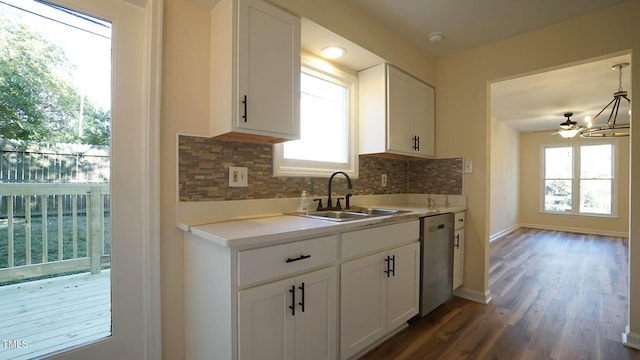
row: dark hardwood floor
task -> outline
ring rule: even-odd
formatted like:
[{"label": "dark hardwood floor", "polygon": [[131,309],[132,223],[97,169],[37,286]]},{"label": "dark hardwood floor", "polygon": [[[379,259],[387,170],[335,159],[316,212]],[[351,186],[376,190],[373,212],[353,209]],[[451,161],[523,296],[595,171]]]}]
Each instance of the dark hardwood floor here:
[{"label": "dark hardwood floor", "polygon": [[455,297],[365,355],[362,359],[573,359],[640,359],[640,352],[626,347],[620,342],[627,323],[628,239],[530,229],[520,229],[491,243],[489,286],[493,299],[490,304],[484,305]]}]

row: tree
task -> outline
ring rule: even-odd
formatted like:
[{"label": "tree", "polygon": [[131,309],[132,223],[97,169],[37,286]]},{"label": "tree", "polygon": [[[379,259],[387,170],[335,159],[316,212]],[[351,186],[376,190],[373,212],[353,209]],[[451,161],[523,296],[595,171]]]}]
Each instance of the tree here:
[{"label": "tree", "polygon": [[[10,18],[4,13],[0,13],[0,79],[0,135],[6,138],[38,142],[56,143],[61,142],[69,143],[78,142],[99,145],[109,145],[109,131],[110,113],[98,108],[86,98],[82,107],[80,93],[72,84],[72,71],[74,67],[66,57],[62,49],[36,32]],[[86,130],[80,134],[79,126]],[[81,107],[84,113],[80,117]],[[80,126],[80,118],[84,122]]]}]

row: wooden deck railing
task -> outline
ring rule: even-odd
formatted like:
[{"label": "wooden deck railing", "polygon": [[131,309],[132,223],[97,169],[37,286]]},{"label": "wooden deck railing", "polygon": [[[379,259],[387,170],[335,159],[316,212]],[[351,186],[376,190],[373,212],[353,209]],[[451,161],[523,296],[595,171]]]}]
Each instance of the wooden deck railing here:
[{"label": "wooden deck railing", "polygon": [[[89,270],[94,274],[99,273],[103,264],[110,264],[110,228],[104,221],[110,221],[109,184],[1,184],[0,189],[0,283],[76,271]],[[6,244],[6,252],[1,250]],[[34,252],[38,257],[33,257]]]}]

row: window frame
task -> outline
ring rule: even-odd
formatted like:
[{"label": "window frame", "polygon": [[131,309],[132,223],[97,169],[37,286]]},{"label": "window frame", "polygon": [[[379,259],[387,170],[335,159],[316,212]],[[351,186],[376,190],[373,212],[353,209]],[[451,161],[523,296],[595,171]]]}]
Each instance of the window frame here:
[{"label": "window frame", "polygon": [[[273,176],[282,177],[328,177],[334,172],[339,170],[345,172],[352,178],[358,178],[359,173],[358,150],[358,115],[357,111],[358,87],[358,81],[357,76],[340,69],[321,59],[303,53],[301,61],[301,72],[344,86],[347,90],[348,107],[347,111],[348,117],[347,135],[348,143],[347,163],[340,163],[304,160],[284,158],[284,143],[274,144],[273,149]],[[301,113],[300,124],[304,121]],[[329,138],[326,143],[331,143]]]},{"label": "window frame", "polygon": [[[618,139],[603,139],[599,140],[574,141],[567,143],[541,144],[540,148],[540,190],[539,209],[540,213],[555,215],[563,215],[593,217],[606,218],[618,218],[618,190],[619,186],[618,171]],[[611,159],[611,214],[604,214],[580,211],[580,205],[581,189],[580,184],[581,180],[589,180],[581,178],[581,147],[592,145],[611,145],[612,152]],[[545,169],[546,167],[546,149],[553,148],[561,148],[563,147],[571,147],[573,152],[572,165],[571,190],[572,207],[571,211],[554,211],[545,209],[545,187],[547,178]]]}]

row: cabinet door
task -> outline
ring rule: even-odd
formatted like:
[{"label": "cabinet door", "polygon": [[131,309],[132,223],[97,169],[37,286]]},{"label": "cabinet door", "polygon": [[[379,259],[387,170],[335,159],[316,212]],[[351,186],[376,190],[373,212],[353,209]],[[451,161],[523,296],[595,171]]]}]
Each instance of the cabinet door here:
[{"label": "cabinet door", "polygon": [[385,273],[386,267],[384,260],[386,253],[379,253],[342,263],[341,270],[340,349],[341,358],[346,359],[356,354],[385,335],[386,331],[386,316],[387,282]]},{"label": "cabinet door", "polygon": [[411,83],[413,80],[409,76],[394,68],[387,66],[387,102],[388,106],[387,113],[387,143],[388,150],[405,154],[415,154],[413,147],[414,143],[413,139],[416,134],[414,134],[410,124],[411,118],[411,109],[410,105],[411,97]]},{"label": "cabinet door", "polygon": [[236,124],[238,128],[255,130],[276,136],[281,135],[290,135],[289,138],[299,138],[299,96],[300,60],[300,18],[262,0],[239,0],[238,59],[239,63],[238,78],[238,116]]},{"label": "cabinet door", "polygon": [[[294,359],[294,344],[292,340],[294,335],[294,318],[291,314],[292,296],[290,290],[296,287],[293,278],[280,281],[244,290],[238,291],[238,358],[244,360],[270,360]],[[299,310],[296,306],[296,315]]]},{"label": "cabinet door", "polygon": [[419,296],[420,244],[417,242],[388,251],[388,255],[392,260],[392,274],[388,279],[387,312],[387,331],[390,331],[400,326],[419,312]]},{"label": "cabinet door", "polygon": [[[295,279],[299,297],[295,298],[298,304],[295,316],[295,358],[299,360],[327,360],[337,358],[337,267],[332,267],[303,275]],[[301,305],[304,304],[304,311]]]},{"label": "cabinet door", "polygon": [[416,151],[423,156],[434,156],[435,152],[434,129],[435,131],[434,115],[434,89],[426,84],[412,78],[411,87],[411,123],[413,127],[413,131],[418,138],[418,145]]},{"label": "cabinet door", "polygon": [[454,245],[453,268],[453,290],[461,286],[463,282],[464,264],[464,229],[455,230],[454,237]]}]

